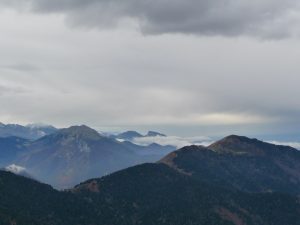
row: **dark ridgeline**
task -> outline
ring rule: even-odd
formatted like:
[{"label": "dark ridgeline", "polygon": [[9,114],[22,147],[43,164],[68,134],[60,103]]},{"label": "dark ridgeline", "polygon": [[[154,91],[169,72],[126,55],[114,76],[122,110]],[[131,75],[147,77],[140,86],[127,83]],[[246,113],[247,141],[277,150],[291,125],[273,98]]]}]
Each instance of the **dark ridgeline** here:
[{"label": "dark ridgeline", "polygon": [[251,139],[244,137],[231,135],[211,145],[206,148],[201,146],[191,146],[185,147],[166,156],[160,162],[166,164],[180,172],[191,176],[192,178],[211,183],[223,187],[236,189],[248,192],[284,192],[294,194],[300,194],[300,152],[292,147],[275,145],[263,142],[256,139]]},{"label": "dark ridgeline", "polygon": [[168,155],[157,163],[143,164],[126,169],[101,178],[92,179],[82,183],[67,191],[59,192],[44,184],[5,172],[0,172],[0,225],[8,224],[33,225],[37,224],[50,225],[120,225],[155,225],[159,224],[172,225],[300,225],[300,211],[299,196],[300,184],[299,180],[300,152],[290,147],[278,146],[240,136],[230,136],[208,147],[195,146],[185,147]]}]

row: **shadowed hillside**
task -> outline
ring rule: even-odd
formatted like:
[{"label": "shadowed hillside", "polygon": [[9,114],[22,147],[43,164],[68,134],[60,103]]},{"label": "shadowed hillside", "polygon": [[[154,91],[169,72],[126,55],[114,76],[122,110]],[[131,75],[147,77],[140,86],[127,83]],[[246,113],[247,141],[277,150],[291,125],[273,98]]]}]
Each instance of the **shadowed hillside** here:
[{"label": "shadowed hillside", "polygon": [[296,194],[300,194],[300,151],[290,147],[284,146],[280,146],[266,143],[253,139],[237,136],[230,136],[207,147],[197,146],[191,146],[185,147],[166,156],[160,162],[166,164],[180,172],[202,181],[206,181],[217,185],[249,192],[271,192],[276,191]]}]

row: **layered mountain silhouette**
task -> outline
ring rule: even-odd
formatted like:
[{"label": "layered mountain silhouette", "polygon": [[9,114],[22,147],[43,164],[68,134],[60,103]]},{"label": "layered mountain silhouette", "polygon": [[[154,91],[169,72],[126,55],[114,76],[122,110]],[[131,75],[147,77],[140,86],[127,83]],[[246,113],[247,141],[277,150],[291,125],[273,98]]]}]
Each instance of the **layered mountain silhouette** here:
[{"label": "layered mountain silhouette", "polygon": [[[64,191],[57,191],[50,186],[6,171],[0,171],[0,225],[27,225],[70,225],[76,224],[85,225],[128,225],[154,225],[158,224],[173,225],[283,225],[300,225],[300,219],[300,152],[292,147],[274,145],[257,140],[235,135],[229,136],[207,147],[199,146],[188,146],[168,154],[156,163],[149,163],[128,167],[150,159],[148,151],[161,151],[161,145],[139,146],[129,142],[119,142],[114,139],[102,136],[96,131],[86,126],[74,126],[43,137],[35,141],[30,141],[14,137],[4,138],[7,148],[12,150],[12,157],[18,156],[18,165],[11,165],[9,171],[24,169],[40,180],[60,187],[84,180],[88,177],[102,177],[90,179]],[[114,173],[111,171],[124,169]]]},{"label": "layered mountain silhouette", "polygon": [[0,123],[0,137],[9,137],[13,136],[22,138],[26,139],[35,140],[49,134],[51,134],[57,131],[58,130],[54,127],[49,125],[33,124],[32,124],[25,126],[20,125],[16,124],[6,124]]},{"label": "layered mountain silhouette", "polygon": [[154,137],[158,136],[162,137],[166,137],[166,135],[158,132],[152,131],[147,131],[149,132],[145,135],[143,135],[135,131],[128,131],[115,135],[110,135],[111,138],[120,139],[120,140],[129,141],[134,141],[135,138],[150,137]]},{"label": "layered mountain silhouette", "polygon": [[157,145],[141,146],[125,142],[119,142],[110,138],[102,136],[96,131],[84,125],[82,126],[74,126],[69,128],[61,129],[51,134],[34,141],[28,141],[23,139],[11,137],[3,139],[4,141],[0,143],[9,147],[1,149],[0,154],[4,155],[2,164],[0,164],[0,168],[14,163],[27,169],[30,174],[39,180],[52,185],[58,188],[65,188],[70,187],[81,181],[94,177],[98,177],[135,165],[146,162],[155,162],[164,155],[174,150],[174,147]]}]

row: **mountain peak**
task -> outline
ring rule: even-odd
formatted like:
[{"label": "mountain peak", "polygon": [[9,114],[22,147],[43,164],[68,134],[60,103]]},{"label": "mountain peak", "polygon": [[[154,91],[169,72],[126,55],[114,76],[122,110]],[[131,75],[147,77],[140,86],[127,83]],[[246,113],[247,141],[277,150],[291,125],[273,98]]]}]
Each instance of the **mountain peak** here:
[{"label": "mountain peak", "polygon": [[59,132],[61,134],[73,136],[83,138],[98,140],[99,139],[103,137],[95,130],[85,125],[81,125],[79,126],[72,126],[68,128],[61,129]]},{"label": "mountain peak", "polygon": [[261,141],[257,139],[254,139],[243,136],[234,135],[230,135],[210,145],[208,148],[216,152],[223,153],[243,154],[258,155],[264,155],[268,153],[269,152],[273,154],[276,153],[276,149],[284,147],[285,148],[287,148],[283,146],[279,146]]},{"label": "mountain peak", "polygon": [[224,138],[219,141],[215,142],[220,144],[235,143],[254,143],[259,141],[259,140],[246,137],[247,136],[231,135],[228,136]]},{"label": "mountain peak", "polygon": [[158,132],[152,131],[148,131],[147,135],[145,136],[149,137],[153,137],[160,136],[164,137],[167,136]]},{"label": "mountain peak", "polygon": [[135,138],[143,137],[144,136],[139,133],[135,131],[127,131],[122,133],[121,133],[115,137],[118,137],[116,138],[127,140],[131,140]]}]

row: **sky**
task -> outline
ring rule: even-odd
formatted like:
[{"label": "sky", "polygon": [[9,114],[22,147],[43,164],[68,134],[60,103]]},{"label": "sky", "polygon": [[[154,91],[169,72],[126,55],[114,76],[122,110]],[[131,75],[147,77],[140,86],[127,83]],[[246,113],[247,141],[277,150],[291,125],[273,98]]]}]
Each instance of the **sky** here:
[{"label": "sky", "polygon": [[0,121],[4,123],[18,123],[23,124],[41,122],[61,127],[77,124],[85,124],[104,131],[137,130],[143,132],[150,130],[157,130],[171,135],[190,136],[223,136],[231,134],[239,134],[276,140],[293,141],[300,140],[300,88],[300,46],[300,2],[292,0],[212,0],[46,0],[0,0]]}]

